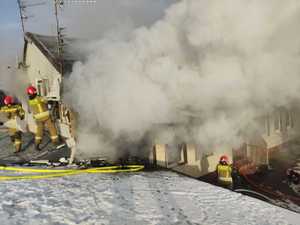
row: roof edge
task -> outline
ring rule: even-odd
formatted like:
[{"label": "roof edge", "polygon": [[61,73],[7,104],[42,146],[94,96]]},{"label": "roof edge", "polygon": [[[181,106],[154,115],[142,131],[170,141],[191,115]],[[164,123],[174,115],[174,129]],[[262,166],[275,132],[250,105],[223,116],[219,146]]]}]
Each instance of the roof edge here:
[{"label": "roof edge", "polygon": [[[62,75],[61,63],[57,59],[51,52],[51,51],[35,36],[39,34],[37,34],[29,32],[26,32],[24,36],[25,42],[33,42],[49,61],[55,68],[57,71],[58,72]],[[43,35],[46,36],[48,35]],[[52,36],[47,36],[50,37]]]}]

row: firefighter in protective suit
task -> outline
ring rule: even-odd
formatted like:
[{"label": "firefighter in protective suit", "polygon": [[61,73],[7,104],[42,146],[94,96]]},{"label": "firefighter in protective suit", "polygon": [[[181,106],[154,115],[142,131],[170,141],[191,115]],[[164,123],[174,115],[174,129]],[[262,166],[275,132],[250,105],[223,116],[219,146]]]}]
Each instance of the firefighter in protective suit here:
[{"label": "firefighter in protective suit", "polygon": [[217,170],[218,182],[221,186],[230,187],[231,189],[233,183],[232,176],[231,177],[232,169],[230,164],[229,166],[229,160],[227,156],[225,155],[224,155],[220,157],[219,163],[217,166]]},{"label": "firefighter in protective suit", "polygon": [[4,104],[5,106],[0,108],[0,112],[6,113],[7,117],[7,118],[15,125],[8,128],[8,132],[12,142],[15,147],[15,153],[17,153],[21,151],[22,143],[22,133],[17,127],[17,117],[18,117],[22,120],[23,120],[25,116],[25,112],[21,105],[15,103],[13,97],[11,96],[5,96],[4,100]]},{"label": "firefighter in protective suit", "polygon": [[27,88],[27,92],[29,99],[29,106],[32,113],[37,126],[37,130],[35,136],[35,145],[37,150],[40,150],[40,144],[42,141],[43,134],[45,126],[47,127],[50,134],[50,136],[52,143],[57,144],[58,142],[58,134],[55,125],[50,116],[50,113],[48,109],[47,100],[46,100],[40,96],[37,95],[37,90],[34,86],[30,86]]}]

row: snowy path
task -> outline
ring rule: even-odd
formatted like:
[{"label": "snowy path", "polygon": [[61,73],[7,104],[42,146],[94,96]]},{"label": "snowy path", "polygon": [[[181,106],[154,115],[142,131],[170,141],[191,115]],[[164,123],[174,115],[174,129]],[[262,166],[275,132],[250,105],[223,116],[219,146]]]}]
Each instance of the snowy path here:
[{"label": "snowy path", "polygon": [[236,224],[247,225],[253,224],[272,225],[299,224],[300,215],[255,199],[245,196],[170,172],[156,172],[152,173],[145,173],[112,175],[94,174],[73,176],[56,179],[33,181],[12,181],[0,183],[1,194],[0,199],[0,224],[53,224],[57,225],[68,224],[81,224],[85,225],[94,224],[114,224],[125,225],[158,224],[162,225],[173,224],[202,224],[206,225],[213,224],[232,225]]}]

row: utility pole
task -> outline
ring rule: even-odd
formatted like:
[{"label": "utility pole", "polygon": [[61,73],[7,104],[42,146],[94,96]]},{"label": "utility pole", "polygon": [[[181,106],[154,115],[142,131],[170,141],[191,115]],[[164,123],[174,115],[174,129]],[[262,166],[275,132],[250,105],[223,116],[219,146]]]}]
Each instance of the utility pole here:
[{"label": "utility pole", "polygon": [[53,0],[54,2],[54,12],[56,23],[56,29],[57,35],[56,33],[57,43],[57,53],[60,67],[60,71],[63,76],[64,69],[63,66],[63,60],[64,62],[63,56],[65,43],[64,39],[66,35],[62,33],[66,29],[63,27],[61,27],[60,19],[59,14],[59,9],[62,9],[66,4],[70,5],[71,4],[80,4],[78,5],[87,4],[91,4],[91,3],[95,4],[96,2],[96,0]]},{"label": "utility pole", "polygon": [[19,0],[17,0],[18,8],[19,8],[19,12],[21,23],[23,35],[25,32],[24,17],[21,5],[21,1]]},{"label": "utility pole", "polygon": [[59,14],[58,13],[59,8],[62,8],[64,4],[64,1],[62,0],[54,0],[54,11],[56,22],[56,29],[57,35],[56,33],[57,43],[57,48],[58,62],[60,66],[60,72],[62,76],[63,74],[63,51],[64,41],[62,31],[65,29],[60,26]]}]

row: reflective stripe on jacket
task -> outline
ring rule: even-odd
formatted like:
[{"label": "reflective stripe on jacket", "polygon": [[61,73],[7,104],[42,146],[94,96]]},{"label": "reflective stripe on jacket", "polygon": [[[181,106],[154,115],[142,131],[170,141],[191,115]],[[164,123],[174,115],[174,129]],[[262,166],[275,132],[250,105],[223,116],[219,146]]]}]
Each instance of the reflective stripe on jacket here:
[{"label": "reflective stripe on jacket", "polygon": [[34,119],[40,121],[41,121],[45,120],[49,118],[50,114],[47,107],[47,101],[41,97],[38,96],[33,99],[29,100],[29,105],[32,111]]},{"label": "reflective stripe on jacket", "polygon": [[232,182],[232,178],[231,175],[232,169],[230,165],[224,165],[218,164],[217,166],[218,180],[222,182],[230,183]]},{"label": "reflective stripe on jacket", "polygon": [[44,112],[33,115],[34,119],[38,121],[42,121],[47,119],[51,116],[50,115],[49,111],[45,111],[47,112]]},{"label": "reflective stripe on jacket", "polygon": [[16,117],[20,117],[18,118],[23,119],[25,116],[25,112],[21,105],[17,104],[15,105],[5,106],[0,108],[0,112],[7,113],[8,120],[9,119],[15,119]]}]

